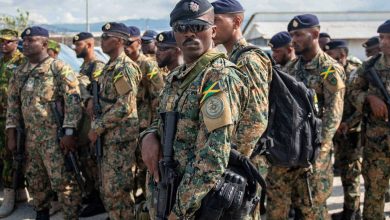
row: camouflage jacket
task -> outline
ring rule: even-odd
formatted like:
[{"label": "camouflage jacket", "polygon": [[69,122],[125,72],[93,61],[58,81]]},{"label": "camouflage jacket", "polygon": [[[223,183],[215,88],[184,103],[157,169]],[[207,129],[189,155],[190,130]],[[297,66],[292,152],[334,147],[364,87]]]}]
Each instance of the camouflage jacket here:
[{"label": "camouflage jacket", "polygon": [[266,54],[262,51],[250,51],[242,53],[237,59],[235,58],[239,53],[239,51],[249,45],[243,37],[234,46],[229,58],[231,60],[236,59],[238,68],[244,73],[244,77],[241,78],[246,84],[249,90],[249,103],[243,114],[242,118],[237,126],[236,135],[234,142],[237,146],[237,149],[243,154],[249,157],[252,153],[258,140],[266,129],[268,121],[268,100],[269,84],[272,78],[272,65]]},{"label": "camouflage jacket", "polygon": [[[290,65],[287,72],[295,77],[298,81],[302,81],[307,87],[315,90],[318,99],[319,115],[322,119],[323,126],[322,127],[322,139],[323,144],[328,144],[332,142],[332,139],[340,123],[342,118],[345,88],[345,84],[344,82],[345,76],[343,67],[323,51],[319,51],[315,57],[310,62],[305,63],[301,56],[298,56],[296,60]],[[321,149],[325,151],[330,151],[330,149]]]},{"label": "camouflage jacket", "polygon": [[63,127],[76,128],[81,117],[81,110],[79,94],[79,87],[77,78],[70,66],[59,60],[47,57],[41,64],[34,67],[28,62],[18,67],[10,80],[8,89],[9,91],[6,124],[6,128],[15,127],[23,120],[26,127],[33,134],[38,135],[41,139],[46,136],[41,134],[54,134],[57,127],[53,113],[50,107],[51,102],[60,100],[64,102],[64,116]]},{"label": "camouflage jacket", "polygon": [[360,124],[360,122],[362,118],[362,114],[358,112],[349,99],[351,95],[351,93],[350,89],[351,83],[354,77],[356,77],[356,72],[359,66],[360,66],[358,63],[347,60],[347,64],[344,68],[346,76],[346,90],[344,100],[344,104],[343,117],[342,121],[347,123],[348,126],[350,130],[352,130],[356,131]]},{"label": "camouflage jacket", "polygon": [[102,71],[102,75],[99,79],[99,85],[100,89],[99,96],[102,109],[102,113],[101,117],[95,118],[92,122],[91,129],[100,135],[104,135],[105,143],[116,142],[116,143],[135,140],[138,134],[138,120],[136,104],[137,87],[139,83],[141,74],[137,65],[123,53],[114,60],[108,62],[104,67]]},{"label": "camouflage jacket", "polygon": [[6,119],[5,118],[6,114],[7,102],[7,97],[8,83],[15,70],[19,65],[23,64],[26,60],[23,55],[19,50],[16,50],[13,55],[11,59],[6,60],[4,56],[3,55],[0,59],[0,118]]},{"label": "camouflage jacket", "polygon": [[[228,61],[223,54],[209,51],[191,65],[182,65],[169,74],[164,88],[161,94],[158,112],[178,111],[179,119],[173,145],[174,153],[174,158],[179,164],[177,171],[182,178],[177,191],[177,195],[173,212],[181,219],[192,219],[196,211],[200,208],[202,199],[215,185],[217,180],[221,178],[227,166],[235,126],[238,122],[242,112],[247,104],[248,91],[238,75],[241,74],[234,64]],[[141,136],[154,131],[161,137],[164,132],[161,126],[161,118],[153,123]]]},{"label": "camouflage jacket", "polygon": [[[94,60],[87,63],[88,62],[83,62],[83,63],[80,68],[80,73],[78,77],[80,84],[80,88],[81,96],[82,100],[86,100],[92,97],[92,92],[90,87],[91,77],[95,80],[99,80],[98,79],[101,75],[105,64],[102,61],[98,60]],[[94,69],[89,69],[93,67],[90,65],[95,65]],[[91,73],[88,72],[91,71]]]},{"label": "camouflage jacket", "polygon": [[156,117],[157,112],[158,98],[160,92],[164,85],[164,79],[162,73],[158,67],[157,62],[151,58],[141,53],[135,62],[136,62],[140,68],[142,76],[141,81],[139,85],[137,97],[137,107],[139,116],[140,124],[140,128],[144,129],[147,128]]}]

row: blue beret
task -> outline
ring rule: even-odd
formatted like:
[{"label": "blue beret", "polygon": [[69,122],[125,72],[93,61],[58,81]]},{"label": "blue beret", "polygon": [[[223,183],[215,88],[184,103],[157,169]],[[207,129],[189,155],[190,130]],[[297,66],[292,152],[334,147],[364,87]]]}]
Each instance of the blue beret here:
[{"label": "blue beret", "polygon": [[128,28],[125,24],[121,23],[113,22],[109,22],[102,26],[102,31],[105,32],[112,33],[116,33],[122,36],[123,37],[128,37]]},{"label": "blue beret", "polygon": [[140,29],[138,27],[134,26],[128,26],[127,28],[128,32],[127,32],[130,36],[131,37],[139,37],[140,35]]},{"label": "blue beret", "polygon": [[213,10],[213,8],[209,1],[205,0],[182,0],[178,2],[173,10],[170,14],[170,26],[171,26],[176,22],[180,20],[181,21],[190,21],[195,19],[203,15],[212,10]]},{"label": "blue beret", "polygon": [[163,32],[159,33],[156,37],[157,43],[157,45],[159,45],[176,46],[177,45],[176,40],[174,36],[174,35],[173,31],[165,31],[167,32]]},{"label": "blue beret", "polygon": [[39,26],[32,26],[27,28],[22,32],[21,37],[24,38],[26,36],[38,36],[49,37],[49,33],[48,30]]},{"label": "blue beret", "polygon": [[343,40],[333,40],[329,42],[325,45],[325,49],[326,51],[339,48],[348,48],[347,42]]},{"label": "blue beret", "polygon": [[305,29],[305,28],[320,27],[319,22],[318,17],[312,14],[302,14],[304,15],[299,15],[294,17],[289,23],[287,28],[289,32],[294,30]]},{"label": "blue beret", "polygon": [[154,37],[156,37],[158,33],[156,31],[150,30],[146,30],[142,36],[141,39],[145,41],[150,41],[154,39],[156,38]]},{"label": "blue beret", "polygon": [[244,12],[244,9],[240,3],[236,0],[218,0],[216,1],[211,3],[214,8],[214,13],[217,14],[237,13]]},{"label": "blue beret", "polygon": [[74,36],[73,39],[73,43],[84,40],[91,38],[93,38],[93,35],[91,33],[87,32],[80,32],[80,33]]},{"label": "blue beret", "polygon": [[290,43],[292,39],[289,33],[285,31],[283,31],[276,34],[271,38],[269,43],[268,45],[273,49],[279,48],[284,46]]},{"label": "blue beret", "polygon": [[329,34],[325,32],[321,32],[319,35],[319,38],[331,38]]},{"label": "blue beret", "polygon": [[377,33],[390,33],[390,20],[388,20],[386,21],[378,27]]},{"label": "blue beret", "polygon": [[379,37],[377,36],[375,36],[370,38],[361,45],[365,48],[369,48],[375,46],[379,46]]}]

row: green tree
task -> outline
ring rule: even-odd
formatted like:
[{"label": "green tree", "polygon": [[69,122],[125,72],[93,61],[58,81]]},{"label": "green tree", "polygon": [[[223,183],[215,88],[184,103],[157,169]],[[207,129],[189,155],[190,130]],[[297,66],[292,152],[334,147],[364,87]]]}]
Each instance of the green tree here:
[{"label": "green tree", "polygon": [[17,14],[16,16],[12,16],[6,15],[0,16],[0,24],[2,23],[4,26],[4,28],[8,28],[11,29],[16,30],[20,33],[26,28],[28,27],[29,23],[29,13],[30,12],[19,9],[17,9]]}]

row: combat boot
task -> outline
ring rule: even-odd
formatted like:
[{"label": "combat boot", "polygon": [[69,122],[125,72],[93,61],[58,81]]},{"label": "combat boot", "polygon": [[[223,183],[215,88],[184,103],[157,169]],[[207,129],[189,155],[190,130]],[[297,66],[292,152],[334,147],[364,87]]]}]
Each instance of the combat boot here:
[{"label": "combat boot", "polygon": [[29,195],[26,188],[21,188],[23,189],[18,189],[16,193],[16,202],[27,202],[29,198]]},{"label": "combat boot", "polygon": [[2,204],[0,208],[0,218],[5,217],[11,214],[14,209],[15,205],[15,190],[14,190],[10,188],[4,188],[4,199]]},{"label": "combat boot", "polygon": [[360,209],[359,209],[355,211],[344,207],[343,211],[338,213],[332,214],[332,220],[361,220],[362,218],[361,214]]},{"label": "combat boot", "polygon": [[50,219],[49,210],[50,209],[43,209],[45,210],[37,211],[36,214],[36,220],[48,220]]}]

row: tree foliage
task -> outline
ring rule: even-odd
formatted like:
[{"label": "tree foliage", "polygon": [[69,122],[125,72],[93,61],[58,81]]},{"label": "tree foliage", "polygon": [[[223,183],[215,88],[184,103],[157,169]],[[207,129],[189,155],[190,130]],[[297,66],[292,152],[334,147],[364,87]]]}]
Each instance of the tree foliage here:
[{"label": "tree foliage", "polygon": [[30,12],[19,9],[17,9],[17,15],[13,16],[5,15],[0,15],[0,24],[3,24],[4,27],[2,28],[7,28],[11,29],[16,30],[20,33],[26,28],[28,27],[29,23],[29,13]]}]

